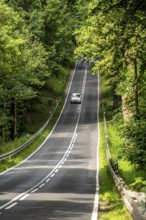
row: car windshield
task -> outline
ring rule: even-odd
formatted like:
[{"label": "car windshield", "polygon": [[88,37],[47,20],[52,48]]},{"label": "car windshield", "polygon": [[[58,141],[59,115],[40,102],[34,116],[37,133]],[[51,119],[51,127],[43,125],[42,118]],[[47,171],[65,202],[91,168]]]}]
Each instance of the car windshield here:
[{"label": "car windshield", "polygon": [[71,95],[74,97],[80,97],[80,94],[79,93],[75,93]]}]

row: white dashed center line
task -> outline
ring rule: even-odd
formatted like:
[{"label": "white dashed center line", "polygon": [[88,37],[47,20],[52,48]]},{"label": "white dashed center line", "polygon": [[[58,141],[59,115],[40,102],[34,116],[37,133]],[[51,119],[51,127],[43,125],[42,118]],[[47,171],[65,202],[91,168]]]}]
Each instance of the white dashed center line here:
[{"label": "white dashed center line", "polygon": [[39,188],[42,188],[45,184],[44,183],[40,185]]},{"label": "white dashed center line", "polygon": [[14,202],[16,203],[12,203],[9,207],[8,205],[5,209],[7,210],[10,209],[16,205],[18,204],[18,202]]},{"label": "white dashed center line", "polygon": [[36,192],[38,189],[37,187],[36,189],[35,189],[32,191],[30,192],[32,193]]},{"label": "white dashed center line", "polygon": [[27,198],[30,194],[27,194],[25,195],[21,198],[18,200],[21,201]]},{"label": "white dashed center line", "polygon": [[45,181],[48,182],[50,181],[50,178],[49,178]]},{"label": "white dashed center line", "polygon": [[53,173],[50,177],[52,178],[55,174]]}]

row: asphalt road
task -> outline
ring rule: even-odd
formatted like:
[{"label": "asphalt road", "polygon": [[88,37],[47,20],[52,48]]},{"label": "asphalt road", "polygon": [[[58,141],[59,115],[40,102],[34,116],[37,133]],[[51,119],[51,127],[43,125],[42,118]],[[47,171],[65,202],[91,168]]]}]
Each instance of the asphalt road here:
[{"label": "asphalt road", "polygon": [[[96,187],[98,183],[97,178],[98,150],[98,127],[97,123],[98,86],[98,81],[97,76],[92,76],[87,65],[82,63],[78,63],[75,68],[70,88],[63,110],[56,125],[51,133],[46,140],[37,151],[21,164],[0,175],[0,220],[61,220],[95,220],[97,204],[93,202],[97,198]],[[82,104],[70,104],[70,94],[73,92],[80,92],[83,96],[83,100]]]}]

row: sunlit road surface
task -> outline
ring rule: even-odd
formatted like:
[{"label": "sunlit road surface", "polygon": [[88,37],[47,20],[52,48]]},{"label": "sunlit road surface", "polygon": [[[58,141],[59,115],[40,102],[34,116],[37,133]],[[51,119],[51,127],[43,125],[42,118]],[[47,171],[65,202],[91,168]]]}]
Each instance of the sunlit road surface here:
[{"label": "sunlit road surface", "polygon": [[[51,133],[46,140],[37,151],[21,164],[0,175],[0,220],[67,220],[89,220],[97,218],[97,212],[98,198],[97,192],[98,184],[97,173],[98,159],[98,132],[98,116],[97,112],[98,104],[98,80],[97,76],[92,76],[86,63],[78,63],[75,68],[64,107],[56,125]],[[82,94],[83,98],[82,104],[70,104],[70,95],[74,92],[79,92]]]}]

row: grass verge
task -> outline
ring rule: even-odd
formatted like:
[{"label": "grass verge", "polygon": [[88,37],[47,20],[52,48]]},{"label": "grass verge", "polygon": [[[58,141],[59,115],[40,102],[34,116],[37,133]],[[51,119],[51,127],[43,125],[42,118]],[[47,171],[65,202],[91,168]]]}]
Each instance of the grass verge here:
[{"label": "grass verge", "polygon": [[123,112],[113,112],[112,105],[112,93],[110,85],[106,79],[104,79],[102,83],[102,96],[103,100],[104,100],[106,113],[107,129],[109,144],[110,151],[111,155],[113,161],[118,160],[119,173],[129,188],[134,191],[145,192],[146,186],[146,173],[144,169],[139,169],[135,164],[131,164],[127,159],[125,156],[124,143],[124,141],[121,134],[121,130],[123,126],[122,113]]},{"label": "grass verge", "polygon": [[[102,108],[100,108],[100,149],[99,153],[100,157],[100,161],[99,180],[100,187],[99,196],[99,219],[102,220],[124,220],[122,219],[128,220],[132,220],[132,218],[122,201],[120,196],[115,185],[113,178],[111,175],[107,160],[105,144],[105,135],[104,128],[103,115]],[[103,98],[105,103],[106,103],[105,108],[106,106],[106,112],[108,112],[107,119],[108,123],[109,123],[112,117],[112,99],[110,90],[110,86],[107,83],[105,79],[102,84],[102,90],[101,88],[102,98]],[[113,139],[114,141],[115,147],[112,152],[115,159],[117,156],[117,146],[121,145],[122,143],[121,139],[113,134],[116,134],[113,132],[107,135],[111,135],[111,143]]]},{"label": "grass verge", "polygon": [[121,138],[119,129],[116,128],[119,126],[114,123],[110,122],[108,124],[108,129],[109,145],[111,154],[113,161],[114,159],[118,159],[119,175],[120,173],[120,175],[126,183],[129,188],[134,191],[145,192],[146,180],[146,173],[144,169],[139,169],[135,164],[131,164],[125,157],[123,149],[124,144],[124,140]]},{"label": "grass verge", "polygon": [[100,157],[100,161],[99,180],[100,187],[99,204],[99,219],[102,220],[124,220],[122,219],[128,220],[132,220],[132,218],[131,216],[125,207],[118,193],[112,177],[108,166],[108,163],[106,155],[104,137],[104,126],[102,118],[102,114],[100,114],[100,151],[99,153]]}]

